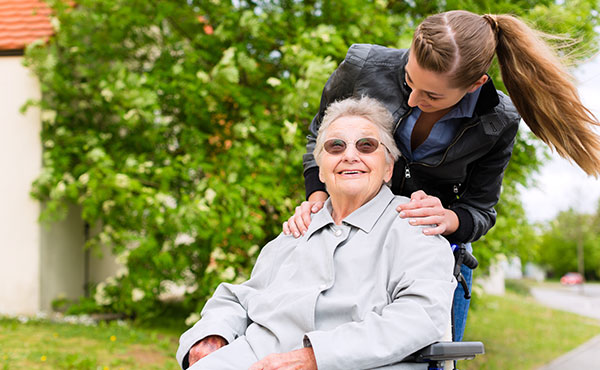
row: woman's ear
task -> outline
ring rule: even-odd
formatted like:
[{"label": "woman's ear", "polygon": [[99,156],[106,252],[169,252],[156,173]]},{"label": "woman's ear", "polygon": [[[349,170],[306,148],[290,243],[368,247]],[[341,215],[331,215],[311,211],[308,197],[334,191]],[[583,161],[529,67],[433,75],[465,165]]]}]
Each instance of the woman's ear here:
[{"label": "woman's ear", "polygon": [[484,74],[484,76],[483,74],[479,80],[478,80],[468,89],[468,93],[472,93],[474,92],[480,87],[488,81],[488,76]]},{"label": "woman's ear", "polygon": [[323,183],[325,183],[324,179],[321,172],[322,171],[320,166],[318,172],[319,176],[319,180]]},{"label": "woman's ear", "polygon": [[388,183],[391,179],[393,174],[394,163],[393,160],[390,160],[390,163],[386,163],[387,167],[384,174],[384,183]]}]

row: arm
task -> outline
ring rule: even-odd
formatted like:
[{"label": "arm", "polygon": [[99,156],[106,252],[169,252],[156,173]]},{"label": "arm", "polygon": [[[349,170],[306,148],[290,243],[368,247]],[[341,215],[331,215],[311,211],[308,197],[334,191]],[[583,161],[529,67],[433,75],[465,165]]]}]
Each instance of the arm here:
[{"label": "arm", "polygon": [[457,215],[460,224],[457,230],[452,234],[446,237],[452,242],[464,243],[475,241],[482,237],[494,226],[496,219],[496,212],[494,208],[500,197],[504,173],[510,160],[519,124],[517,119],[513,122],[509,123],[507,129],[503,131],[495,146],[484,156],[473,164],[465,190],[458,201],[448,208]]},{"label": "arm", "polygon": [[285,250],[281,245],[282,235],[266,245],[260,253],[249,280],[239,285],[224,283],[220,284],[213,295],[207,302],[202,311],[202,319],[180,337],[180,343],[176,356],[178,362],[184,370],[189,364],[188,357],[191,348],[200,341],[211,336],[219,336],[229,343],[245,333],[248,323],[247,309],[244,305],[250,295],[267,285],[277,269],[281,264],[276,261],[284,254]]},{"label": "arm", "polygon": [[325,187],[318,177],[318,167],[314,159],[313,153],[319,128],[326,109],[334,101],[352,96],[354,92],[354,85],[371,48],[371,45],[365,44],[355,44],[350,47],[344,60],[333,73],[328,80],[323,90],[320,103],[319,111],[313,119],[309,127],[310,132],[307,138],[306,152],[303,156],[304,171],[306,195],[308,199],[313,192],[318,191],[325,191]]},{"label": "arm", "polygon": [[305,337],[305,346],[312,346],[316,360],[319,369],[373,368],[397,362],[419,349],[442,338],[450,324],[450,311],[453,294],[456,283],[452,275],[453,257],[448,243],[440,236],[425,236],[420,228],[410,227],[404,220],[398,219],[394,223],[386,241],[396,253],[390,263],[390,275],[388,287],[392,301],[380,314],[373,312],[364,317],[362,321],[343,324],[332,330],[308,332]]},{"label": "arm", "polygon": [[402,218],[408,218],[411,225],[434,225],[433,227],[423,228],[423,232],[428,235],[442,234],[450,241],[454,243],[464,243],[477,240],[486,233],[495,224],[496,216],[495,206],[499,200],[504,173],[510,159],[518,127],[518,115],[501,133],[496,143],[488,153],[469,165],[467,181],[464,183],[465,189],[458,200],[445,209],[439,198],[428,195],[423,191],[418,191],[411,194],[411,202],[398,206],[397,210]]}]

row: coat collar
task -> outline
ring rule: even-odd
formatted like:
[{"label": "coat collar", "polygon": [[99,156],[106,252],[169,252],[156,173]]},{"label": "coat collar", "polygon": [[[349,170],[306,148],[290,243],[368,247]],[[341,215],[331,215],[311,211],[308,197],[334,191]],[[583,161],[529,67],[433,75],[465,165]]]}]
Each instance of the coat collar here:
[{"label": "coat collar", "polygon": [[[388,186],[382,185],[378,193],[375,197],[342,220],[342,224],[350,225],[360,229],[367,233],[371,231],[377,221],[384,212],[389,204],[394,199],[394,195]],[[332,210],[331,200],[327,199],[323,208],[313,216],[310,224],[305,236],[307,240],[317,231],[324,227],[335,224],[331,216]]]}]

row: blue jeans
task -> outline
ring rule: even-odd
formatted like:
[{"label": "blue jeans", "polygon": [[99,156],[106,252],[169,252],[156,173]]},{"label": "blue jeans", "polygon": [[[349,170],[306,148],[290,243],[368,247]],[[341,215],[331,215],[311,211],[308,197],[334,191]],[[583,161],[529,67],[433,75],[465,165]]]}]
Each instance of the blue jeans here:
[{"label": "blue jeans", "polygon": [[[458,284],[454,294],[453,309],[454,320],[453,325],[454,341],[462,341],[465,328],[470,301],[464,298],[464,290],[461,284]],[[461,272],[464,277],[468,287],[471,291],[472,281],[472,270],[462,264],[461,268]]]}]

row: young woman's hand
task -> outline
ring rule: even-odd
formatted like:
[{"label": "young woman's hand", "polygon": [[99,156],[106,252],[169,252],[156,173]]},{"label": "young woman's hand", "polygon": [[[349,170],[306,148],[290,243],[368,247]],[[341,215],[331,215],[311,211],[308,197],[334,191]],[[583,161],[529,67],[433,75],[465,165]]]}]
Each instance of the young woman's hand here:
[{"label": "young woman's hand", "polygon": [[311,221],[310,213],[315,213],[322,209],[324,202],[328,197],[327,193],[320,191],[316,191],[309,196],[308,201],[302,202],[300,206],[296,207],[295,213],[289,219],[289,220],[283,223],[283,234],[288,235],[292,234],[297,238],[305,234]]},{"label": "young woman's hand", "polygon": [[411,194],[411,201],[407,203],[398,206],[396,209],[400,214],[400,218],[408,218],[411,225],[433,225],[433,227],[423,229],[423,233],[427,235],[439,235],[437,234],[448,235],[454,233],[458,228],[459,224],[459,220],[456,213],[443,207],[439,198],[427,195],[424,191],[420,190]]},{"label": "young woman's hand", "polygon": [[250,367],[249,370],[317,370],[317,365],[312,348],[303,348],[289,352],[277,354],[272,354],[267,356]]},{"label": "young woman's hand", "polygon": [[191,366],[202,358],[224,346],[228,344],[226,340],[222,337],[217,335],[211,335],[201,340],[194,345],[190,350],[188,359],[189,363],[189,366]]}]

